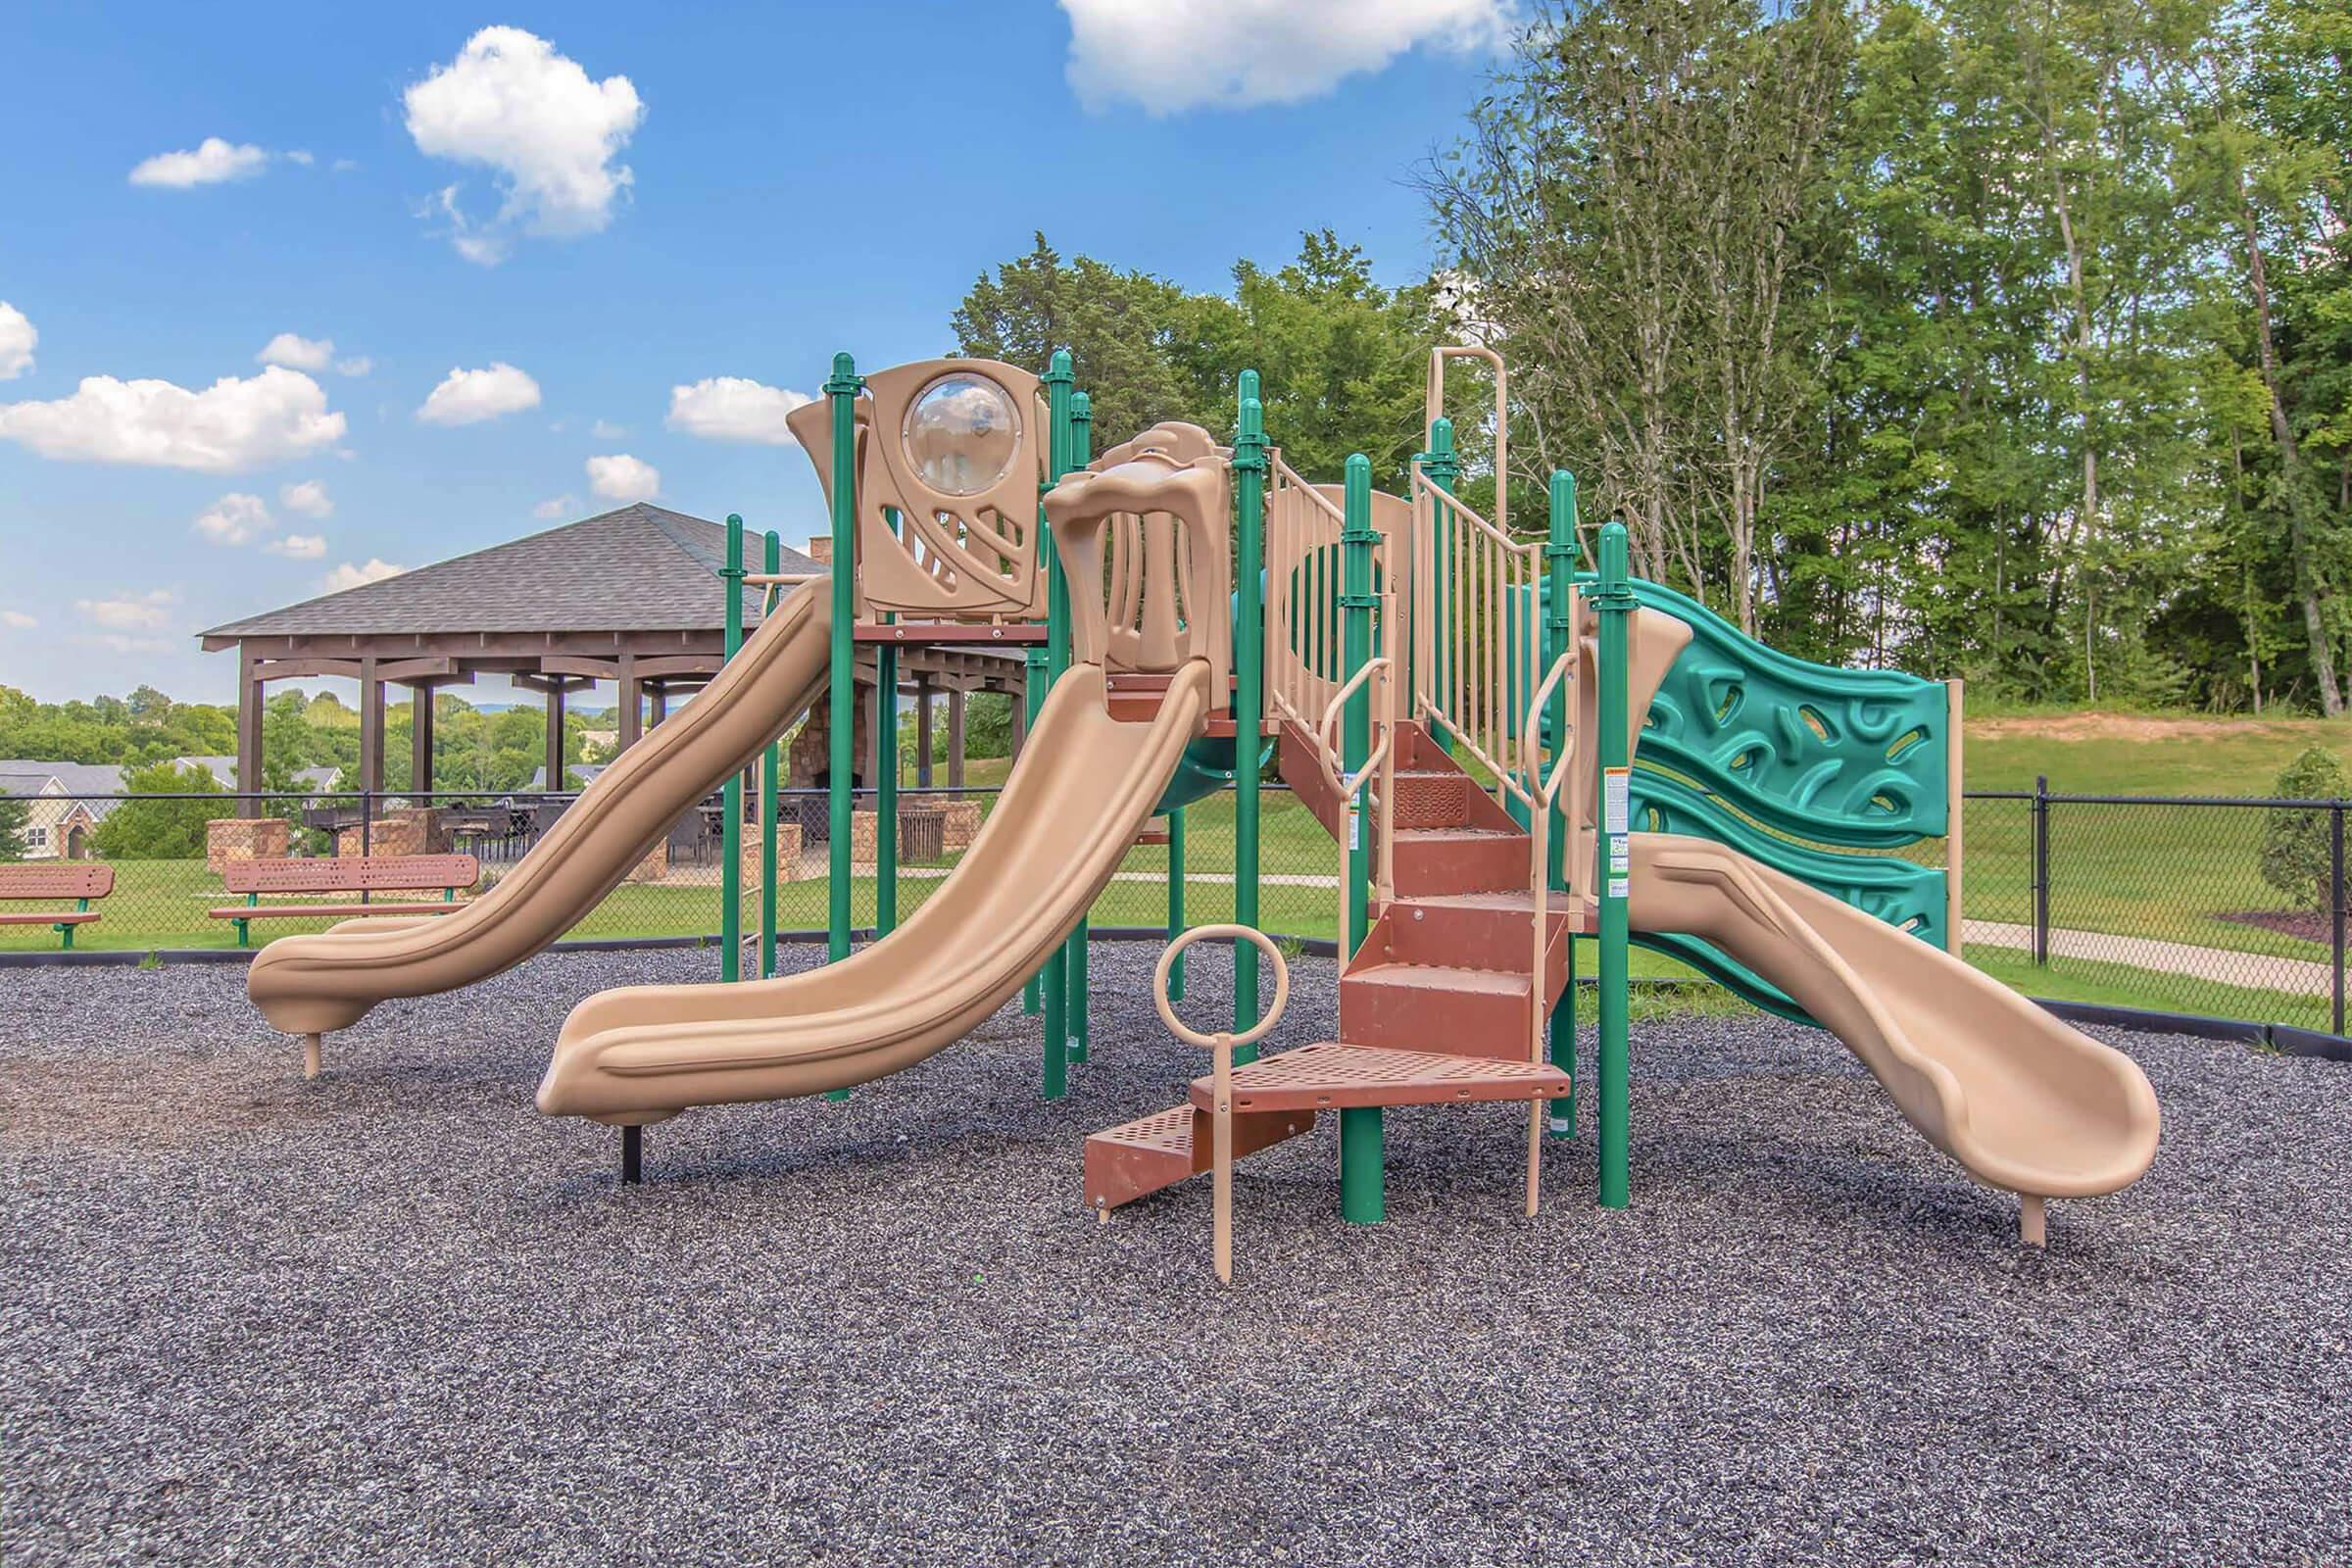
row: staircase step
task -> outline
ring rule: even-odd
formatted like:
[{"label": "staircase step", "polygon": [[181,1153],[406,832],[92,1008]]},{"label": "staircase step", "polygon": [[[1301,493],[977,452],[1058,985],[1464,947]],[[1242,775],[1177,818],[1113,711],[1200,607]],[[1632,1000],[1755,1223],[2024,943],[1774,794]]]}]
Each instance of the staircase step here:
[{"label": "staircase step", "polygon": [[[1086,1140],[1084,1161],[1087,1203],[1099,1211],[1106,1211],[1208,1170],[1211,1155],[1207,1114],[1188,1102],[1092,1135]],[[1239,1158],[1311,1130],[1316,1120],[1311,1109],[1235,1115],[1234,1153]]]},{"label": "staircase step", "polygon": [[1528,886],[1533,842],[1523,833],[1472,826],[1456,828],[1399,828],[1395,835],[1395,873],[1396,892],[1401,899],[1437,894],[1506,891]]},{"label": "staircase step", "polygon": [[[1522,891],[1434,895],[1399,899],[1383,909],[1383,932],[1388,959],[1398,963],[1526,972],[1533,966],[1533,894]],[[1564,979],[1565,944],[1570,934],[1584,928],[1582,901],[1566,894],[1552,894],[1548,900],[1545,944],[1547,975],[1547,997],[1555,996]]]},{"label": "staircase step", "polygon": [[1528,972],[1375,961],[1342,974],[1339,1034],[1346,1043],[1501,1060],[1525,1060],[1530,1056],[1535,1004]]},{"label": "staircase step", "polygon": [[[1322,1042],[1292,1049],[1236,1069],[1232,1080],[1236,1122],[1244,1113],[1303,1112],[1351,1107],[1539,1100],[1568,1095],[1569,1075],[1546,1064]],[[1193,1106],[1203,1111],[1213,1108],[1213,1079],[1196,1079],[1189,1090]]]}]

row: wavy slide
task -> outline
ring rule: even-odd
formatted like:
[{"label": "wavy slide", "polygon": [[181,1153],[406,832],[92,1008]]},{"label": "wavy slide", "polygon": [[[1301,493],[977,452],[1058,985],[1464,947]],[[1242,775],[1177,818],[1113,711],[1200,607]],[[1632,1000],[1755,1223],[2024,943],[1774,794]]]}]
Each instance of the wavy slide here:
[{"label": "wavy slide", "polygon": [[1986,1185],[2019,1193],[2030,1200],[2029,1229],[2039,1226],[2035,1200],[2104,1195],[2128,1185],[2145,1171],[2157,1147],[2160,1119],[2153,1089],[2132,1059],[2067,1025],[2004,986],[1905,932],[1713,841],[1672,835],[1633,834],[1629,920],[1638,931],[1699,936],[1783,991],[1854,1052],[1918,1129]]},{"label": "wavy slide", "polygon": [[830,590],[821,578],[791,593],[692,703],[620,755],[560,818],[550,832],[488,893],[445,916],[362,918],[320,934],[284,937],[266,947],[251,963],[247,993],[272,1026],[306,1036],[350,1026],[382,1000],[439,993],[481,981],[543,950],[597,905],[713,786],[750,763],[821,692],[829,671]]},{"label": "wavy slide", "polygon": [[1171,680],[1157,715],[1147,723],[1111,719],[1102,668],[1081,663],[1056,682],[995,808],[954,873],[890,936],[838,962],[794,976],[724,986],[664,985],[618,988],[585,1000],[568,1016],[536,1098],[540,1110],[625,1124],[658,1121],[687,1106],[805,1096],[861,1083],[906,1068],[959,1039],[1011,996],[1060,943],[1106,885],[1210,710],[1209,665],[1195,659]]}]

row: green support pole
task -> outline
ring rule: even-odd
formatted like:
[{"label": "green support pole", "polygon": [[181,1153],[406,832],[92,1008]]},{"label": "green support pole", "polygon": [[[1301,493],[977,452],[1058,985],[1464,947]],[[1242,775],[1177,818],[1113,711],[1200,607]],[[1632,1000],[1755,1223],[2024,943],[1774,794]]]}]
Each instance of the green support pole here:
[{"label": "green support pole", "polygon": [[[779,864],[777,845],[779,816],[780,744],[770,741],[761,760],[762,803],[760,813],[760,974],[764,979],[775,974]],[[770,530],[764,534],[763,570],[772,575],[781,570],[781,541],[778,532]]]},{"label": "green support pole", "polygon": [[[857,493],[856,401],[864,388],[850,354],[840,353],[834,357],[833,373],[822,389],[831,401],[832,461],[829,673],[828,686],[828,960],[836,962],[849,956],[852,922],[852,836],[854,828],[855,716],[854,645]],[[849,1089],[827,1091],[829,1102],[849,1099]]]},{"label": "green support pole", "polygon": [[897,926],[898,863],[898,778],[899,766],[897,700],[899,672],[899,651],[889,643],[876,643],[876,733],[872,739],[880,765],[876,779],[876,939],[893,932]]},{"label": "green support pole", "polygon": [[[1167,940],[1173,944],[1186,929],[1185,903],[1185,808],[1177,806],[1166,814],[1169,825],[1167,906]],[[1172,1002],[1181,1002],[1185,995],[1185,961],[1188,955],[1179,953],[1170,966],[1169,997]]]},{"label": "green support pole", "polygon": [[[1090,921],[1083,913],[1067,943],[1067,978],[1069,990],[1066,1020],[1069,1031],[1070,1061],[1082,1063],[1088,1060],[1090,1042],[1089,969]],[[1087,392],[1075,391],[1070,398],[1068,458],[1070,469],[1083,468],[1092,461],[1091,399]]]},{"label": "green support pole", "polygon": [[[1043,706],[1047,673],[1047,655],[1043,649],[1032,647],[1024,652],[1023,735],[1033,732]],[[1023,1010],[1026,1015],[1040,1015],[1042,1006],[1042,972],[1030,976],[1023,987]],[[1041,552],[1046,544],[1041,541]]]},{"label": "green support pole", "polygon": [[[1235,919],[1238,924],[1256,928],[1259,921],[1260,830],[1261,812],[1259,766],[1263,706],[1263,660],[1262,600],[1264,502],[1268,463],[1257,371],[1248,368],[1239,375],[1237,431],[1231,466],[1236,475],[1238,513],[1236,577],[1238,596],[1234,690],[1231,703],[1236,728],[1236,787]],[[1246,1032],[1257,1022],[1257,949],[1249,942],[1234,943],[1234,1032]],[[1236,1050],[1236,1063],[1257,1060],[1255,1045]]]},{"label": "green support pole", "polygon": [[1599,902],[1598,1018],[1598,1200],[1604,1207],[1625,1208],[1630,1200],[1628,896],[1630,872],[1630,774],[1627,673],[1629,621],[1637,604],[1630,583],[1628,535],[1623,523],[1613,520],[1601,530],[1595,607],[1598,616],[1598,753],[1601,772],[1600,832],[1596,850]]},{"label": "green support pole", "polygon": [[[1453,588],[1451,575],[1456,523],[1450,512],[1436,508],[1436,539],[1432,554],[1436,624],[1431,640],[1434,669],[1430,674],[1429,689],[1440,694],[1447,692],[1457,651],[1451,611]],[[1429,449],[1417,459],[1431,482],[1448,495],[1454,492],[1460,469],[1450,418],[1440,416],[1429,424]],[[1451,733],[1432,725],[1437,745],[1450,757],[1453,750]]]},{"label": "green support pole", "polygon": [[[1352,454],[1346,460],[1342,534],[1342,577],[1343,681],[1355,678],[1372,658],[1372,618],[1377,600],[1373,590],[1372,552],[1378,536],[1372,526],[1370,463],[1363,454]],[[1367,873],[1371,846],[1360,829],[1364,785],[1361,778],[1371,747],[1370,691],[1361,688],[1349,697],[1342,716],[1342,766],[1348,788],[1346,802],[1349,873],[1345,891],[1347,922],[1344,956],[1351,956],[1364,942],[1368,925]],[[1343,1217],[1353,1224],[1378,1224],[1384,1216],[1384,1128],[1380,1107],[1344,1107],[1341,1118]]]},{"label": "green support pole", "polygon": [[[742,772],[738,769],[730,772],[722,789],[721,980],[729,982],[741,979],[741,882]],[[726,597],[724,611],[724,654],[729,662],[738,654],[743,638],[742,582],[744,575],[744,524],[739,514],[730,514],[726,520],[725,564],[720,573]]]},{"label": "green support pole", "polygon": [[[1042,981],[1043,1009],[1042,1095],[1049,1100],[1061,1098],[1066,1091],[1069,1051],[1068,1012],[1068,944],[1057,945],[1048,959]],[[1070,595],[1041,504],[1038,521],[1040,567],[1048,572],[1048,656],[1046,675],[1048,689],[1068,667],[1070,657]],[[1048,468],[1045,482],[1050,488],[1068,468],[1070,425],[1069,415],[1073,376],[1071,357],[1066,350],[1055,350],[1044,380],[1048,390]]]},{"label": "green support pole", "polygon": [[831,519],[828,799],[828,959],[836,962],[849,956],[851,922],[855,693],[854,649],[857,493],[855,405],[863,388],[851,355],[842,352],[834,357],[833,373],[822,389],[831,402],[832,472]]},{"label": "green support pole", "polygon": [[[1545,642],[1539,681],[1563,655],[1568,654],[1572,620],[1572,584],[1575,565],[1576,482],[1572,473],[1556,469],[1549,480],[1548,533],[1545,554]],[[1550,1060],[1571,1079],[1571,1095],[1553,1099],[1548,1105],[1548,1132],[1555,1137],[1574,1137],[1576,1121],[1574,1092],[1576,1048],[1575,958],[1573,935],[1567,953],[1567,980],[1548,1019]],[[1546,768],[1569,743],[1569,695],[1574,677],[1574,669],[1554,692],[1546,711],[1550,742]],[[1555,807],[1549,828],[1548,885],[1556,891],[1566,892],[1569,826],[1564,810]]]}]

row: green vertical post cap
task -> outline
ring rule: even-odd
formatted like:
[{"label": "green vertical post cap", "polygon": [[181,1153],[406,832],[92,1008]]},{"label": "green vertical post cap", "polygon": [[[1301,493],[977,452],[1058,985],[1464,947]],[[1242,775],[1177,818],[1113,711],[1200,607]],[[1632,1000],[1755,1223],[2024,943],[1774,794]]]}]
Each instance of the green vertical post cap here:
[{"label": "green vertical post cap", "polygon": [[[1255,928],[1259,925],[1261,835],[1260,759],[1263,707],[1263,620],[1264,501],[1268,463],[1258,372],[1245,368],[1238,377],[1236,435],[1231,466],[1237,479],[1236,580],[1239,600],[1236,629],[1235,686],[1231,702],[1237,731],[1235,907],[1236,923]],[[1253,1027],[1259,1015],[1257,995],[1258,954],[1253,944],[1234,943],[1234,1027],[1237,1034]],[[1236,1063],[1254,1061],[1259,1053],[1254,1045],[1236,1050]]]},{"label": "green vertical post cap", "polygon": [[1613,520],[1601,529],[1594,605],[1598,619],[1597,748],[1601,773],[1595,875],[1599,916],[1597,1077],[1598,1201],[1604,1206],[1623,1209],[1630,1201],[1629,976],[1630,780],[1627,673],[1629,625],[1637,604],[1630,580],[1628,534],[1622,522]]},{"label": "green vertical post cap", "polygon": [[[730,771],[722,788],[721,951],[721,979],[729,982],[741,979],[741,881],[742,769]],[[725,563],[719,574],[724,588],[724,655],[730,662],[740,649],[743,637],[742,581],[744,574],[744,525],[740,514],[730,514],[726,519]],[[561,780],[550,781],[561,787]]]}]

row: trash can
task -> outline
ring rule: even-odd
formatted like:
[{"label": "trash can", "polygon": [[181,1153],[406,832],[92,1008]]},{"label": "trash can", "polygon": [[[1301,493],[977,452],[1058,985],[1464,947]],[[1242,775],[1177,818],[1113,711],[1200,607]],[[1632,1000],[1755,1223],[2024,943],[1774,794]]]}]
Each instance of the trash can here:
[{"label": "trash can", "polygon": [[944,858],[946,812],[934,806],[901,810],[899,829],[900,834],[899,853],[902,863],[936,861]]}]

